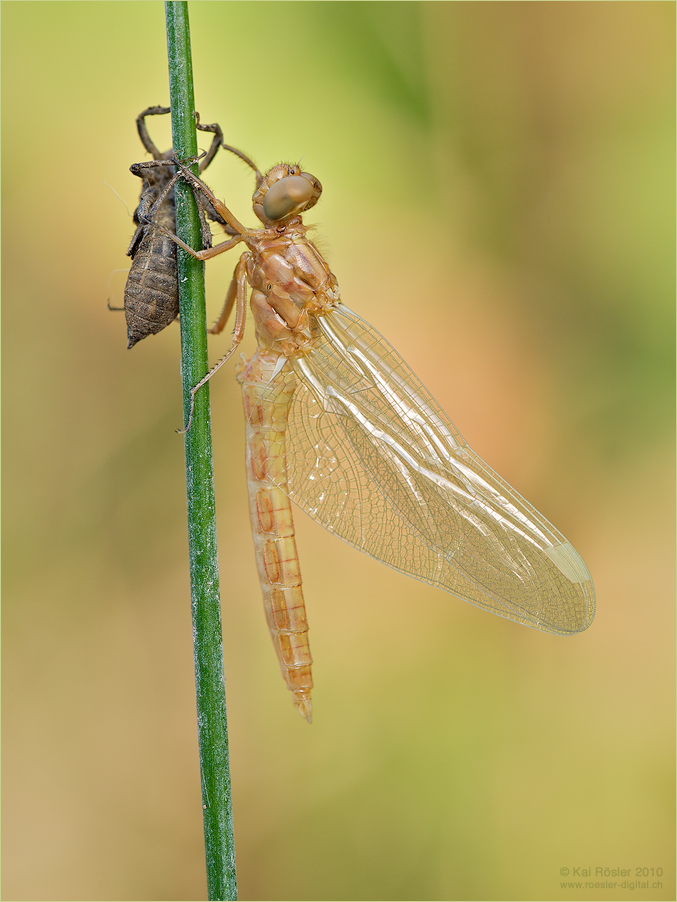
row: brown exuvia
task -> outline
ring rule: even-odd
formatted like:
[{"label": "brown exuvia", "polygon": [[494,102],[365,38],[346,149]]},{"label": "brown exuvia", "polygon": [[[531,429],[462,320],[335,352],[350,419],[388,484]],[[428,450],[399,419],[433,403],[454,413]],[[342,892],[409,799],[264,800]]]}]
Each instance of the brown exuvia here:
[{"label": "brown exuvia", "polygon": [[[152,115],[163,115],[171,112],[169,107],[152,106],[143,111],[136,120],[139,136],[144,147],[153,156],[153,160],[132,164],[130,171],[143,180],[140,200],[133,217],[136,230],[126,254],[133,259],[124,291],[124,303],[129,349],[145,337],[158,333],[175,320],[179,313],[176,244],[165,235],[149,226],[147,221],[151,217],[170,231],[175,231],[174,185],[177,179],[172,159],[173,151],[160,152],[148,133],[145,118]],[[200,172],[204,171],[213,159],[224,137],[218,124],[202,125],[198,123],[198,129],[214,134],[210,149],[200,163]],[[202,203],[196,195],[202,224],[202,240],[205,247],[211,246],[211,236],[204,214],[222,223],[220,217]]]}]

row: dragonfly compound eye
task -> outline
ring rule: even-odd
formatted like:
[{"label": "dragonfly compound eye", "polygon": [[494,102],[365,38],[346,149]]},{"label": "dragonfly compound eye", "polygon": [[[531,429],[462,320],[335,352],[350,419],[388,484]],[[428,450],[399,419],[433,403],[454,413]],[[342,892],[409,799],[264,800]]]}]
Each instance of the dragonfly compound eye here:
[{"label": "dragonfly compound eye", "polygon": [[268,189],[263,200],[263,211],[268,220],[273,222],[281,220],[293,213],[301,212],[312,198],[315,193],[315,185],[307,178],[300,175],[291,175],[279,180]]}]

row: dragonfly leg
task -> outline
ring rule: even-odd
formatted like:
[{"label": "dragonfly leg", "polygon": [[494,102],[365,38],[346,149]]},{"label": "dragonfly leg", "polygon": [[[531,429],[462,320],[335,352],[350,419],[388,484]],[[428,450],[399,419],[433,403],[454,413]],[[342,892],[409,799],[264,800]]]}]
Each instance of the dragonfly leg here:
[{"label": "dragonfly leg", "polygon": [[248,156],[238,149],[222,141],[221,145],[223,149],[233,153],[241,159],[254,170],[256,178],[256,184],[258,189],[264,177],[252,160]]},{"label": "dragonfly leg", "polygon": [[180,434],[185,434],[191,429],[196,394],[199,389],[208,382],[215,373],[232,355],[238,347],[244,336],[246,320],[247,282],[246,264],[247,254],[243,254],[238,263],[230,285],[226,301],[226,307],[230,303],[231,310],[233,302],[230,295],[234,294],[236,301],[236,317],[231,346],[227,352],[191,390],[190,408],[187,423],[183,430],[178,430]]},{"label": "dragonfly leg", "polygon": [[169,238],[180,247],[192,256],[202,261],[204,261],[227,251],[234,247],[243,240],[241,235],[237,235],[232,238],[213,247],[209,247],[199,251],[196,251],[176,235],[163,226],[152,220],[149,215],[146,219],[146,224],[150,225]]},{"label": "dragonfly leg", "polygon": [[145,149],[152,155],[155,160],[159,160],[162,156],[162,154],[151,139],[145,121],[145,117],[149,115],[163,115],[170,112],[170,107],[153,106],[146,109],[138,116],[136,121],[137,129],[140,139]]},{"label": "dragonfly leg", "polygon": [[200,123],[200,117],[197,111],[195,113],[196,127],[198,130],[212,133],[214,137],[211,145],[205,156],[199,164],[199,172],[202,173],[209,165],[213,159],[219,147],[223,141],[223,133],[218,123],[208,124],[204,125]]},{"label": "dragonfly leg", "polygon": [[[141,235],[148,226],[154,227],[174,240],[172,234],[155,221],[155,216],[180,177],[182,173],[176,173],[171,178],[158,196],[154,199],[151,192],[146,192],[142,194],[137,214],[140,223],[126,252],[128,256],[133,256],[137,247]],[[196,195],[197,206],[201,227],[201,233],[203,249],[212,249],[212,234],[206,220],[204,207]],[[142,178],[144,170],[152,167],[173,164],[171,160],[157,160],[134,164],[130,167],[130,171]]]},{"label": "dragonfly leg", "polygon": [[250,234],[252,232],[239,222],[226,205],[220,200],[216,196],[206,184],[199,178],[192,173],[184,164],[175,157],[173,161],[187,182],[196,190],[200,191],[212,205],[222,218],[242,236]]},{"label": "dragonfly leg", "polygon": [[213,327],[208,330],[208,334],[220,334],[223,330],[230,316],[232,309],[237,297],[238,284],[237,277],[237,267],[230,283],[222,311],[218,320]]}]

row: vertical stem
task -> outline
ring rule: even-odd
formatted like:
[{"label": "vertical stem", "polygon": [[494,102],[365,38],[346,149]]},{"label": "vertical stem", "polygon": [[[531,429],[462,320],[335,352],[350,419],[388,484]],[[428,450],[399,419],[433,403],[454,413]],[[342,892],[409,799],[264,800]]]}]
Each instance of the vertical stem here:
[{"label": "vertical stem", "polygon": [[[237,900],[237,895],[221,628],[211,432],[209,405],[209,387],[205,386],[196,395],[192,427],[185,437],[188,526],[198,730],[208,891],[209,900]],[[167,32],[173,148],[179,158],[197,156],[193,79],[187,2],[165,2]],[[184,422],[188,415],[191,388],[207,372],[208,364],[203,264],[178,248],[178,258]],[[200,222],[193,192],[182,180],[175,188],[177,234],[192,247],[201,248]]]}]

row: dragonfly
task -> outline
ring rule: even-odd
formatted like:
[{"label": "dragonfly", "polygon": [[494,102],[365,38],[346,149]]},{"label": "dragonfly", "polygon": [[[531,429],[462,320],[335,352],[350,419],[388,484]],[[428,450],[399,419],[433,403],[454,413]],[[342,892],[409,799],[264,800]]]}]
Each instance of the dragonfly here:
[{"label": "dragonfly", "polygon": [[235,370],[243,392],[246,432],[246,461],[251,523],[267,622],[285,681],[301,714],[311,722],[312,662],[291,501],[331,532],[390,567],[509,620],[555,635],[569,636],[589,628],[595,614],[595,595],[591,575],[576,549],[549,521],[504,481],[472,449],[411,369],[382,335],[341,301],[336,277],[311,239],[301,217],[319,201],[322,187],[318,179],[295,164],[278,164],[263,174],[242,154],[257,176],[252,208],[261,225],[248,229],[183,162],[173,158],[183,178],[210,203],[235,234],[228,240],[198,252],[159,225],[187,253],[203,261],[244,244],[219,320],[210,332],[221,333],[235,307],[235,325],[230,349],[191,391],[190,425],[195,394],[233,354],[244,335],[248,295],[257,337],[257,351]]}]

